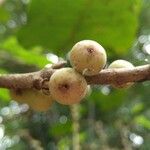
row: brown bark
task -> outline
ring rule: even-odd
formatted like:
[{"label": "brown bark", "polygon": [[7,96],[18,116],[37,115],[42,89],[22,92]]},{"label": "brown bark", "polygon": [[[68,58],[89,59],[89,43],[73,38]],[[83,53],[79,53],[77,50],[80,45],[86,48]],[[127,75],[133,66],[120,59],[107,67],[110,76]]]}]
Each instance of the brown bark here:
[{"label": "brown bark", "polygon": [[[86,81],[87,79],[88,84],[121,84],[131,82],[141,82],[150,80],[150,65],[148,64],[149,65],[144,65],[136,67],[132,69],[123,68],[121,69],[105,69],[101,71],[98,75],[90,76],[85,76]],[[1,88],[16,89],[20,89],[31,88],[42,89],[43,83],[43,81],[48,81],[53,73],[54,73],[56,69],[62,68],[67,63],[65,62],[61,62],[61,63],[53,65],[52,66],[51,68],[46,68],[41,70],[37,72],[22,74],[12,74],[0,75],[0,86]],[[46,88],[45,86],[44,84],[44,88]]]}]

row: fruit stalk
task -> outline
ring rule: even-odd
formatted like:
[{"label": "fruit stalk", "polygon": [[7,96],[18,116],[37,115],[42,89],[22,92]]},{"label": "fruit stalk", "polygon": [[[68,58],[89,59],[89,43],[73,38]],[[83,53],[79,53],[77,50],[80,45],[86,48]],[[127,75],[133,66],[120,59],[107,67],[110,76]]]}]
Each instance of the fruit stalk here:
[{"label": "fruit stalk", "polygon": [[80,116],[78,115],[80,115],[79,110],[79,104],[75,104],[71,106],[70,105],[72,120],[72,131],[73,129],[72,142],[73,150],[80,150],[81,149],[80,144],[80,138],[79,135],[80,137],[79,130],[79,126],[80,128],[79,121]]}]

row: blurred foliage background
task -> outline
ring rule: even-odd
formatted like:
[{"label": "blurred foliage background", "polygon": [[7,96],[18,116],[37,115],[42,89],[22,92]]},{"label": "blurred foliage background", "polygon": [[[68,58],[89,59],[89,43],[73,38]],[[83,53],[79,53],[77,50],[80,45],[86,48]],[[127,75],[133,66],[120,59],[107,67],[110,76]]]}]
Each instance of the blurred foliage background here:
[{"label": "blurred foliage background", "polygon": [[[74,1],[66,0],[0,0],[0,73],[19,73],[36,71],[50,64],[57,62],[60,57],[65,59],[68,52],[75,43],[84,39],[90,39],[95,40],[103,45],[107,52],[109,65],[114,59],[125,59],[131,62],[135,65],[150,64],[150,0],[127,0],[123,1],[119,0],[92,0],[78,0]],[[10,149],[11,150],[68,150],[80,150],[79,149],[88,150],[150,150],[150,82],[145,82],[136,84],[129,89],[124,89],[116,90],[109,86],[92,86],[92,94],[85,98],[80,104],[70,107],[61,105],[55,102],[48,112],[38,113],[33,111],[25,104],[19,104],[11,99],[6,89],[0,89],[0,150]],[[76,142],[78,137],[80,138],[80,144]]]}]

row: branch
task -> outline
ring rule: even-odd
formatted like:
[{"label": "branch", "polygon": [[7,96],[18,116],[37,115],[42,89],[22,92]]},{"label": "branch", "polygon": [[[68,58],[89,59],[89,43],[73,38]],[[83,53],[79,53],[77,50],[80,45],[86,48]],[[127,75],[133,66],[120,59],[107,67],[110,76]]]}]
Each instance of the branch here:
[{"label": "branch", "polygon": [[150,65],[141,65],[143,66],[139,66],[131,69],[126,68],[112,69],[105,69],[101,71],[98,75],[90,76],[86,76],[86,79],[89,84],[115,84],[113,83],[121,84],[131,82],[140,82],[150,80]]},{"label": "branch", "polygon": [[[130,69],[125,68],[117,69],[105,69],[101,71],[98,75],[90,76],[85,76],[85,80],[86,79],[88,84],[121,84],[131,82],[141,82],[150,80],[150,65],[148,64],[149,65],[144,65],[140,66]],[[16,89],[20,89],[31,88],[42,89],[43,87],[43,83],[44,81],[48,81],[53,73],[58,69],[64,67],[66,64],[66,62],[61,62],[57,64],[51,66],[51,68],[46,68],[36,72],[23,74],[15,74],[1,75],[0,78],[0,86],[1,88]],[[44,85],[44,88],[46,88],[47,85]]]},{"label": "branch", "polygon": [[72,144],[73,150],[80,150],[81,149],[80,142],[80,134],[79,136],[80,132],[79,130],[80,130],[79,118],[80,120],[79,105],[77,104],[74,105],[70,106],[72,119],[72,128],[73,132],[72,139]]},{"label": "branch", "polygon": [[56,64],[54,64],[49,68],[45,68],[39,71],[30,73],[18,74],[8,74],[0,75],[0,86],[1,88],[16,89],[24,89],[31,88],[42,89],[42,84],[44,80],[49,80],[50,76],[54,73],[55,70],[63,67],[66,65],[66,61],[62,61]]}]

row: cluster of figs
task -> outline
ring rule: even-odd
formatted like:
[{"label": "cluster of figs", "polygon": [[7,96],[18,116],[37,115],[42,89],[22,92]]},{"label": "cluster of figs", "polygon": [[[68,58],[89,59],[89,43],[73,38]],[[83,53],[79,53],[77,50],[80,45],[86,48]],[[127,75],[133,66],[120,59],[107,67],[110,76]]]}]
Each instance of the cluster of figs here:
[{"label": "cluster of figs", "polygon": [[[69,60],[72,67],[73,68],[69,67],[59,69],[54,72],[50,78],[48,85],[50,93],[50,95],[45,95],[42,91],[34,90],[36,89],[25,90],[18,93],[15,91],[11,91],[10,93],[12,98],[17,101],[21,103],[27,103],[33,110],[38,111],[44,111],[48,110],[54,100],[61,104],[66,105],[70,105],[78,103],[86,96],[89,91],[90,87],[87,83],[84,77],[85,76],[91,76],[99,74],[99,73],[106,65],[107,59],[107,55],[105,50],[100,44],[95,41],[91,40],[82,40],[74,45],[69,53]],[[134,66],[129,62],[125,60],[115,60],[115,61],[111,63],[108,67],[109,68],[134,68]],[[118,88],[130,87],[133,83],[125,83],[127,84],[118,85],[116,84],[111,86]]]}]

